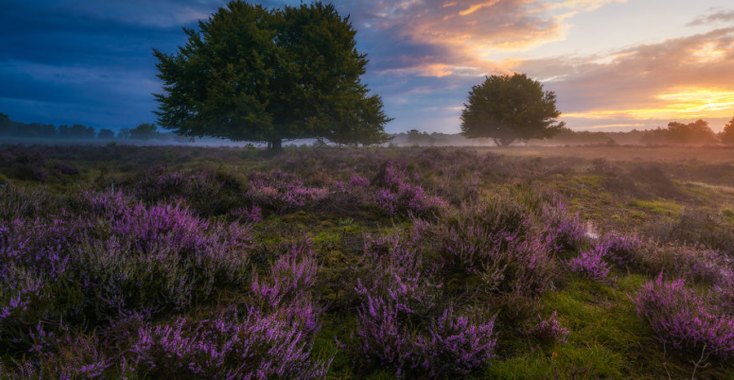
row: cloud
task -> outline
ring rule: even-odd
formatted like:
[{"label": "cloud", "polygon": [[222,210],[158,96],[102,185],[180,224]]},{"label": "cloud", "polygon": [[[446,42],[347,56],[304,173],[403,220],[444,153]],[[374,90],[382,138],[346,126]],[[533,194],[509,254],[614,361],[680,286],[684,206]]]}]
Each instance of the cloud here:
[{"label": "cloud", "polygon": [[708,14],[697,17],[687,25],[690,26],[698,26],[714,24],[725,23],[734,23],[734,10],[715,10]]},{"label": "cloud", "polygon": [[[559,105],[571,126],[602,129],[665,125],[668,118],[689,116],[734,114],[730,106],[734,84],[734,58],[733,31],[725,24],[734,21],[734,10],[711,10],[690,23],[695,26],[713,25],[719,29],[696,35],[591,55],[559,56],[538,56],[534,48],[544,46],[546,50],[568,37],[572,23],[585,12],[601,12],[603,7],[623,0],[339,0],[334,2],[342,15],[350,14],[357,33],[359,51],[368,53],[369,62],[364,81],[385,100],[386,114],[397,119],[386,127],[394,133],[413,128],[430,131],[458,132],[460,110],[471,86],[480,83],[484,75],[521,71],[544,81],[546,88],[557,92]],[[120,127],[151,120],[150,112],[157,107],[150,93],[160,91],[151,49],[173,52],[186,41],[180,27],[195,27],[198,19],[205,18],[226,4],[228,0],[67,0],[63,1],[39,0],[4,3],[0,19],[0,111],[21,120],[60,123],[76,122]],[[259,2],[268,8],[300,4],[299,0],[268,0]]]},{"label": "cloud", "polygon": [[670,40],[655,44],[641,45],[603,55],[575,57],[554,57],[524,61],[512,68],[535,77],[554,78],[545,83],[545,87],[557,93],[559,107],[564,113],[563,118],[571,125],[587,127],[592,123],[597,124],[599,120],[604,120],[604,124],[613,124],[623,120],[665,120],[705,118],[724,118],[734,114],[734,57],[734,27],[717,29],[709,32]]}]

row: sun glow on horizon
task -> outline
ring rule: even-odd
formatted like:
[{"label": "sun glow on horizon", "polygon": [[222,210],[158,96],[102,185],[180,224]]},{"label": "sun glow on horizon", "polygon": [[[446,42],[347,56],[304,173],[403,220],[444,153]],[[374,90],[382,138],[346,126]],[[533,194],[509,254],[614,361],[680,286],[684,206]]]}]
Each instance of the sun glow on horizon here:
[{"label": "sun glow on horizon", "polygon": [[585,112],[565,113],[561,117],[570,118],[599,119],[614,118],[655,119],[678,118],[706,118],[729,117],[734,111],[734,90],[691,88],[679,88],[672,92],[658,95],[656,99],[667,102],[659,107],[640,109],[616,110],[594,110]]}]

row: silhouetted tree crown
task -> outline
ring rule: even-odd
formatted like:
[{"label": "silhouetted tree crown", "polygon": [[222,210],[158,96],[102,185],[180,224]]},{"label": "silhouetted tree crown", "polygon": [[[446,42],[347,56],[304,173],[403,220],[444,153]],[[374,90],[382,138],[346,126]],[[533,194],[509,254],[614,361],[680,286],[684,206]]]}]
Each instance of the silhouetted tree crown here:
[{"label": "silhouetted tree crown", "polygon": [[670,122],[666,130],[666,137],[669,142],[682,144],[693,143],[713,143],[717,142],[715,134],[706,121],[700,119],[695,122],[687,124],[676,122]]},{"label": "silhouetted tree crown", "polygon": [[369,91],[359,78],[365,72],[366,56],[357,51],[354,31],[348,17],[341,18],[333,5],[317,3],[273,10],[241,1],[231,1],[226,8],[221,8],[206,21],[199,22],[198,30],[185,29],[189,41],[175,54],[165,54],[155,49],[154,54],[158,60],[159,78],[163,80],[165,93],[154,95],[159,103],[159,125],[180,135],[195,137],[213,136],[239,141],[263,141],[276,150],[280,148],[283,140],[306,138],[325,138],[338,143],[380,143],[388,139],[383,127],[390,119],[384,115],[382,99],[376,95],[368,96]]},{"label": "silhouetted tree crown", "polygon": [[734,145],[734,117],[732,117],[728,124],[725,125],[723,130],[719,135],[720,140],[724,144],[730,145]]},{"label": "silhouetted tree crown", "polygon": [[134,128],[129,131],[129,139],[146,140],[150,140],[158,137],[159,133],[157,132],[157,128],[155,124],[147,123],[143,123]]},{"label": "silhouetted tree crown", "polygon": [[480,85],[473,86],[469,94],[468,101],[461,115],[461,134],[468,138],[490,138],[498,145],[507,146],[518,140],[541,139],[550,137],[559,132],[565,123],[556,121],[561,113],[556,108],[556,97],[553,91],[544,91],[540,82],[530,78],[525,74],[493,75],[489,77]]},{"label": "silhouetted tree crown", "polygon": [[101,140],[111,140],[115,138],[115,135],[113,131],[109,129],[103,128],[98,133],[97,138]]}]

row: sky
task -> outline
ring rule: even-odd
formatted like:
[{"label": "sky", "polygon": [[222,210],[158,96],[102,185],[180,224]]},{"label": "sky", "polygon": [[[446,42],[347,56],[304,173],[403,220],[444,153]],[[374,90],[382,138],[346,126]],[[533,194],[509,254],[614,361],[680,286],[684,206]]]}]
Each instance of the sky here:
[{"label": "sky", "polygon": [[[575,130],[616,131],[661,127],[672,121],[708,120],[716,132],[734,115],[734,1],[725,0],[333,0],[340,14],[349,15],[357,34],[358,50],[370,59],[363,81],[384,100],[386,115],[396,119],[385,126],[390,134],[415,129],[428,132],[459,133],[459,116],[472,86],[480,84],[487,75],[521,72],[541,81],[546,89],[557,93],[557,105],[567,126]],[[125,128],[156,120],[153,94],[162,92],[151,49],[172,53],[187,40],[182,27],[192,28],[228,2],[215,0],[0,0],[0,113],[8,114],[12,120],[57,124],[82,124],[100,128]],[[296,5],[301,1],[270,0],[257,2],[269,7]]]}]

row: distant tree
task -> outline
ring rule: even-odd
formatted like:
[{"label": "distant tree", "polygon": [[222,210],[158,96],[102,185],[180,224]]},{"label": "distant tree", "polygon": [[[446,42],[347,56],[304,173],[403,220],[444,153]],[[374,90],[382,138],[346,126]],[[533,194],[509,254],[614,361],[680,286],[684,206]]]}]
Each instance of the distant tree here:
[{"label": "distant tree", "polygon": [[669,122],[666,132],[666,137],[668,141],[681,144],[692,144],[713,143],[717,142],[715,134],[706,121],[700,119],[693,123],[686,124],[678,122]]},{"label": "distant tree", "polygon": [[157,128],[155,124],[147,123],[143,123],[132,129],[129,132],[131,139],[142,140],[150,140],[156,138],[158,135]]},{"label": "distant tree", "polygon": [[117,136],[118,139],[130,139],[130,131],[132,131],[128,128],[121,128],[118,133]]},{"label": "distant tree", "polygon": [[267,142],[271,149],[281,150],[283,140],[306,138],[324,138],[339,143],[377,143],[387,141],[383,125],[389,121],[382,111],[383,105],[380,96],[372,95],[360,79],[368,60],[356,50],[355,32],[349,20],[340,16],[333,5],[325,5],[320,2],[271,10],[241,1],[230,1],[226,8],[220,8],[209,20],[200,22],[198,30],[185,29],[189,41],[175,55],[154,51],[165,93],[154,95],[159,103],[158,124],[180,135],[195,137],[211,136],[240,141]]},{"label": "distant tree", "polygon": [[407,132],[407,142],[410,144],[419,144],[421,139],[421,132],[416,129],[412,129]]},{"label": "distant tree", "polygon": [[468,138],[491,138],[497,145],[507,146],[518,140],[541,139],[551,137],[558,132],[566,123],[556,121],[561,113],[556,108],[556,94],[551,91],[544,91],[540,82],[530,78],[525,74],[516,74],[512,75],[493,75],[489,77],[481,84],[473,87],[469,94],[468,102],[461,114],[462,126],[462,135]]},{"label": "distant tree", "polygon": [[109,129],[101,129],[98,133],[97,138],[101,140],[111,140],[115,138],[115,135],[113,131]]},{"label": "distant tree", "polygon": [[731,121],[727,124],[725,125],[723,130],[719,135],[720,141],[724,144],[730,145],[734,145],[734,117],[732,117]]},{"label": "distant tree", "polygon": [[0,113],[0,135],[6,135],[10,134],[12,127],[9,117],[7,114]]},{"label": "distant tree", "polygon": [[78,124],[71,126],[63,125],[59,126],[58,130],[58,134],[60,138],[67,139],[73,139],[77,140],[88,139],[93,139],[96,134],[94,128]]},{"label": "distant tree", "polygon": [[425,132],[421,132],[415,129],[412,129],[407,132],[407,142],[410,144],[420,145],[421,144],[426,144],[433,145],[436,141],[435,137]]}]

